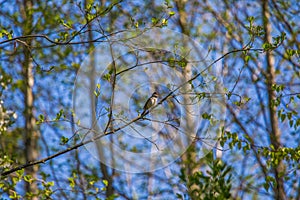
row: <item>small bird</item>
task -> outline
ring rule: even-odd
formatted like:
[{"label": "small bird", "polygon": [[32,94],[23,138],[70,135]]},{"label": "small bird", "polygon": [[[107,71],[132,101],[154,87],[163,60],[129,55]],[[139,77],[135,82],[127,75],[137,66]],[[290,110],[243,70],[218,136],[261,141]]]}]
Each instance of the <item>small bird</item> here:
[{"label": "small bird", "polygon": [[146,112],[148,110],[152,107],[155,106],[155,105],[157,102],[158,95],[157,92],[154,92],[151,97],[147,100],[143,108],[143,111],[141,115],[142,117]]}]

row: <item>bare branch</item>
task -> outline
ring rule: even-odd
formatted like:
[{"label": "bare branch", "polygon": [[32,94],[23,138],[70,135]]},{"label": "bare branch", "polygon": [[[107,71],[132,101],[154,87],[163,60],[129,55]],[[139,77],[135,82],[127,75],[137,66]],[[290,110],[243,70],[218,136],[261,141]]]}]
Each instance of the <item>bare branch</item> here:
[{"label": "bare branch", "polygon": [[[32,161],[9,170],[2,173],[1,172],[1,176],[6,176],[12,173],[25,168],[35,165],[41,164],[46,162],[47,161],[64,154],[90,143],[100,139],[105,136],[112,134],[114,134],[137,121],[143,118],[143,116],[138,116],[130,121],[130,122],[108,132],[105,132],[86,141],[81,142],[73,146],[42,159],[36,161]],[[246,49],[238,49],[230,51],[220,57],[207,66],[207,67],[187,81],[178,86],[167,95],[158,102],[157,105],[145,112],[144,116],[146,115],[154,109],[161,104],[171,96],[178,90],[190,82],[194,80],[211,67],[218,62],[231,54],[239,52],[252,51],[256,51],[263,52],[263,49],[254,49],[248,48]],[[246,130],[243,131],[247,132]]]}]

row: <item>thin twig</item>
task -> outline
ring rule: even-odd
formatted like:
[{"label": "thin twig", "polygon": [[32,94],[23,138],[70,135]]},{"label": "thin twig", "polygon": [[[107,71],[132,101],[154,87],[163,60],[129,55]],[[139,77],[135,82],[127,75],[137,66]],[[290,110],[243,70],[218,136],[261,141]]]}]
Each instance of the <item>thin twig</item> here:
[{"label": "thin twig", "polygon": [[[81,142],[75,145],[64,150],[58,152],[52,155],[42,159],[36,161],[32,161],[22,165],[20,165],[12,169],[5,171],[1,173],[2,176],[6,176],[16,171],[35,165],[44,163],[47,161],[64,154],[90,143],[100,139],[105,136],[116,133],[119,131],[141,119],[142,119],[143,116],[138,116],[126,124],[119,127],[108,132],[105,132],[86,141]],[[252,49],[248,48],[250,49],[239,49],[230,51],[220,57],[214,61],[204,69],[193,77],[175,88],[167,95],[159,101],[156,105],[145,112],[144,116],[161,104],[178,90],[190,82],[194,80],[211,67],[219,61],[231,54],[234,53],[238,52],[253,51],[263,51],[263,49]]]}]

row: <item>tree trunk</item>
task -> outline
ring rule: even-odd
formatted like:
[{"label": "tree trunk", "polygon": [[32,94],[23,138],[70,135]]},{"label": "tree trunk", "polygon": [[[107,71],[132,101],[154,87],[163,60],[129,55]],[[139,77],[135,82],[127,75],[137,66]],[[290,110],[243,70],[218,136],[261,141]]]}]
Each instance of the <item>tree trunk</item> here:
[{"label": "tree trunk", "polygon": [[[266,54],[267,68],[267,72],[266,76],[268,92],[268,106],[270,117],[271,132],[270,137],[271,144],[274,146],[275,150],[280,147],[280,136],[281,134],[278,123],[278,118],[276,113],[277,107],[274,103],[276,99],[276,95],[274,90],[272,89],[272,85],[276,84],[275,79],[275,59],[272,51],[267,51]],[[283,172],[283,163],[279,161],[279,164],[274,168],[275,177],[277,185],[274,189],[275,191],[275,195],[277,200],[282,200],[286,199],[284,187],[284,182],[283,177],[279,177],[279,174]],[[264,0],[262,1],[263,9],[262,7],[263,17],[263,22],[265,34],[265,39],[264,37],[265,42],[272,43],[272,38],[271,34],[272,28],[269,20],[270,14],[268,5],[268,1]]]},{"label": "tree trunk", "polygon": [[[90,50],[94,51],[90,54],[90,61],[89,68],[88,72],[89,72],[90,91],[89,97],[90,95],[90,110],[92,118],[91,120],[92,128],[98,132],[100,130],[97,123],[96,108],[96,97],[94,93],[96,89],[96,67],[95,57],[94,44],[91,42],[89,44]],[[107,181],[107,187],[105,193],[106,198],[107,198],[111,197],[114,193],[113,184],[113,176],[114,170],[102,163],[105,159],[104,150],[103,146],[101,145],[101,141],[96,141],[96,145],[98,156],[100,160],[100,168],[103,178],[103,179]],[[88,40],[93,41],[92,27],[89,23],[88,27],[89,31],[88,36]],[[92,1],[86,0],[85,3],[85,7]],[[105,1],[102,1],[102,5],[104,6]],[[94,133],[94,138],[97,134],[98,133]],[[111,171],[111,174],[108,172]]]},{"label": "tree trunk", "polygon": [[[192,89],[190,84],[186,84],[182,89],[183,93],[185,93],[183,96],[183,102],[185,109],[185,114],[184,112],[186,124],[185,130],[184,130],[188,137],[188,143],[190,145],[187,151],[181,157],[184,169],[185,169],[185,176],[188,177],[192,176],[199,168],[200,164],[197,160],[196,150],[195,143],[191,140],[194,140],[193,135],[196,134],[195,126],[193,118],[193,106],[191,102],[189,93]],[[189,27],[188,27],[186,5],[187,1],[183,0],[176,0],[175,3],[179,14],[178,23],[182,34],[189,36],[190,34]],[[192,76],[192,67],[191,63],[187,63],[187,64],[183,70],[182,81],[183,82],[190,80]],[[199,186],[193,185],[189,188],[190,196],[192,199],[199,195],[191,192],[192,191],[196,191]],[[187,45],[183,44],[187,47]]]},{"label": "tree trunk", "polygon": [[[36,127],[36,120],[33,114],[34,98],[34,96],[32,88],[33,88],[34,80],[32,70],[32,64],[28,55],[29,53],[30,52],[25,52],[25,65],[23,65],[24,71],[25,89],[25,145],[25,156],[26,162],[29,162],[34,161],[38,159],[39,152],[38,145],[39,133]],[[31,175],[33,179],[37,179],[38,165],[34,165],[34,166],[27,168],[26,169],[26,173],[27,175]],[[26,182],[26,191],[30,193],[37,193],[38,188],[36,182],[34,182],[30,183]],[[38,198],[34,198],[32,199],[36,199]]]},{"label": "tree trunk", "polygon": [[[33,91],[34,81],[33,68],[32,61],[30,53],[31,41],[27,40],[23,47],[23,61],[22,65],[23,69],[22,70],[22,74],[24,82],[24,87],[23,85],[22,91],[24,95],[24,104],[25,126],[25,135],[24,139],[25,147],[25,152],[24,150],[26,162],[29,162],[37,160],[39,155],[38,141],[39,139],[39,132],[36,126],[36,120],[33,113],[34,111],[34,96]],[[21,7],[21,11],[24,24],[23,32],[24,30],[24,35],[28,35],[32,33],[32,28],[33,18],[31,10],[33,7],[33,2],[29,0],[23,0],[23,7]],[[36,181],[34,181],[31,183],[26,182],[25,188],[27,193],[37,194],[38,188]],[[26,174],[31,176],[33,179],[37,180],[38,164],[33,166],[25,169]],[[38,197],[37,196],[30,198],[34,200],[39,198]]]}]

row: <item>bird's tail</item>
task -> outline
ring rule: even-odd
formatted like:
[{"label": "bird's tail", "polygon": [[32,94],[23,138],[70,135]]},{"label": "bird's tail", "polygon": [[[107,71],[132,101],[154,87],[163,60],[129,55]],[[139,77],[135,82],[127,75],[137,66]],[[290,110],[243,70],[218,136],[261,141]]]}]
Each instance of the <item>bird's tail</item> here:
[{"label": "bird's tail", "polygon": [[142,113],[141,112],[141,116],[142,116],[146,113],[147,109],[144,109]]}]

